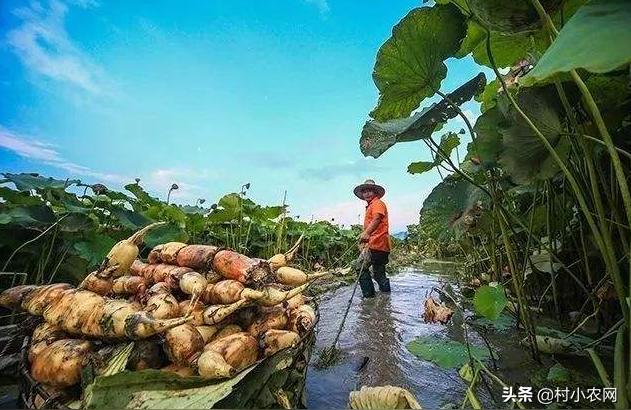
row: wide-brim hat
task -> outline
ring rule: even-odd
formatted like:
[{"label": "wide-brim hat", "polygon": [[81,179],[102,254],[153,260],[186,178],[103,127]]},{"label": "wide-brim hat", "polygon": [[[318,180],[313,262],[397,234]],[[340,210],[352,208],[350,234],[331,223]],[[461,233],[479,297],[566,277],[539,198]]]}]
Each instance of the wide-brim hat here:
[{"label": "wide-brim hat", "polygon": [[371,179],[367,179],[364,183],[359,185],[354,188],[353,192],[358,198],[363,200],[362,192],[366,189],[370,189],[374,191],[379,199],[385,195],[385,188],[375,183],[375,181]]}]

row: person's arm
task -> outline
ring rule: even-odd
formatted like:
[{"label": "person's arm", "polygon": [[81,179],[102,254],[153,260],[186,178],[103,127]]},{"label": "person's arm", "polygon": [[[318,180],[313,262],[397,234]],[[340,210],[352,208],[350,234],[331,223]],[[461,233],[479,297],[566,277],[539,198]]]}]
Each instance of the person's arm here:
[{"label": "person's arm", "polygon": [[368,241],[371,234],[376,230],[378,226],[381,222],[383,220],[384,216],[383,214],[377,214],[373,220],[371,222],[364,230],[361,234],[360,237],[360,241],[364,242]]}]

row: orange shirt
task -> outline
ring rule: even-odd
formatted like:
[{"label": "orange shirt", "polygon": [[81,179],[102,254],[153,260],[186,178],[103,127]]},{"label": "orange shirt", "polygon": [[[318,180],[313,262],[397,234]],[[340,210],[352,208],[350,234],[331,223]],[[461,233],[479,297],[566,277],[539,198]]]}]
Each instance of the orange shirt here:
[{"label": "orange shirt", "polygon": [[374,198],[366,207],[366,211],[364,221],[364,229],[366,229],[375,218],[378,215],[382,215],[383,218],[371,235],[368,242],[369,249],[390,252],[390,238],[389,233],[388,212],[385,204],[380,198]]}]

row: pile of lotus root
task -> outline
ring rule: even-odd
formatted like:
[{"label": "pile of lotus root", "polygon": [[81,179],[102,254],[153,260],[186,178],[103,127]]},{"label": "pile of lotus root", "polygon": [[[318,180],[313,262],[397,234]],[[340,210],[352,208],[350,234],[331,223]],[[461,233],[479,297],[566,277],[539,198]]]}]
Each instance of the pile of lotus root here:
[{"label": "pile of lotus root", "polygon": [[25,285],[10,288],[0,294],[0,306],[25,312],[45,319],[33,332],[28,358],[32,377],[52,391],[62,391],[81,382],[82,368],[88,363],[106,363],[114,347],[134,343],[126,365],[128,370],[159,369],[185,376],[199,376],[209,379],[229,378],[260,360],[281,350],[295,346],[314,326],[316,319],[315,312],[302,294],[311,282],[326,273],[309,275],[287,265],[294,256],[300,241],[285,254],[278,254],[267,260],[251,258],[231,250],[214,246],[169,242],[152,248],[145,263],[138,259],[138,247],[146,233],[160,222],[147,227],[115,245],[99,269],[89,274],[78,287],[60,283],[39,286]]}]

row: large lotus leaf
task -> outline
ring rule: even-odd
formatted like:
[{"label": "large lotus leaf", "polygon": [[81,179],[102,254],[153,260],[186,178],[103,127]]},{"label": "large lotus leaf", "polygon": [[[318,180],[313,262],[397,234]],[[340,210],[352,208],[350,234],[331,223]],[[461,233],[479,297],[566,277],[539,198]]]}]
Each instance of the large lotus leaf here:
[{"label": "large lotus leaf", "polygon": [[170,373],[151,369],[140,371],[124,371],[108,377],[99,376],[84,391],[83,408],[89,409],[112,408],[195,408],[204,409],[211,408],[214,404],[228,395],[236,384],[244,378],[254,367],[250,367],[233,378],[224,381],[214,382],[197,377],[184,378]]},{"label": "large lotus leaf", "polygon": [[[377,158],[392,146],[398,142],[414,141],[430,137],[439,125],[452,118],[456,117],[459,113],[450,103],[443,99],[408,118],[401,118],[384,122],[369,120],[364,126],[360,140],[360,149],[364,156],[370,156]],[[448,99],[456,105],[460,105],[469,100],[484,89],[486,78],[483,72],[479,74],[447,95]]]},{"label": "large lotus leaf", "polygon": [[475,312],[490,320],[497,320],[508,303],[503,286],[498,284],[493,285],[486,285],[481,287],[476,290],[473,301]]},{"label": "large lotus leaf", "polygon": [[418,107],[422,100],[433,95],[439,90],[442,80],[446,77],[447,69],[444,60],[455,55],[465,34],[465,19],[455,6],[449,4],[414,9],[393,28],[392,35],[382,46],[378,52],[373,73],[373,79],[380,93],[378,105],[369,115],[380,122],[407,116]]},{"label": "large lotus leaf", "polygon": [[6,202],[13,205],[41,205],[43,201],[40,197],[31,195],[29,192],[22,191],[18,191],[11,189],[7,187],[0,187],[0,197]]},{"label": "large lotus leaf", "polygon": [[[501,0],[468,0],[469,9],[476,18],[492,31],[499,32],[505,34],[510,34],[533,30],[541,26],[541,23],[538,15],[530,0],[513,0],[509,1]],[[561,0],[545,0],[540,2],[550,15],[562,2]]]},{"label": "large lotus leaf", "polygon": [[101,263],[112,247],[115,245],[116,241],[107,235],[90,232],[84,239],[73,244],[73,253],[87,261],[89,266],[95,266]]},{"label": "large lotus leaf", "polygon": [[173,223],[168,223],[168,224],[156,227],[149,232],[146,236],[144,242],[147,247],[152,248],[159,244],[170,242],[187,242],[188,236],[186,232],[180,227]]},{"label": "large lotus leaf", "polygon": [[522,85],[529,86],[545,80],[560,73],[564,73],[581,68],[591,72],[600,73],[608,72],[621,67],[631,62],[631,2],[627,0],[591,0],[581,7],[560,31],[558,36],[547,50],[533,69],[519,81]]},{"label": "large lotus leaf", "polygon": [[446,240],[454,236],[454,227],[460,219],[477,206],[479,201],[485,200],[485,195],[483,191],[457,175],[450,175],[434,188],[424,202],[420,214],[420,219],[419,223],[423,229],[431,237],[440,240]]},{"label": "large lotus leaf", "polygon": [[257,209],[253,211],[250,215],[256,219],[254,220],[260,220],[269,219],[269,220],[277,218],[284,213],[286,207],[280,206],[269,206],[265,207],[257,206]]},{"label": "large lotus leaf", "polygon": [[137,230],[143,227],[152,222],[149,218],[137,212],[130,210],[118,207],[113,207],[110,211],[112,215],[116,218],[121,225],[131,230]]},{"label": "large lotus leaf", "polygon": [[[446,340],[427,336],[417,338],[407,344],[408,350],[414,355],[420,358],[434,363],[443,368],[459,368],[469,361],[467,347],[463,344],[454,340]],[[472,356],[480,360],[485,360],[489,358],[489,351],[484,347],[470,344],[469,348]]]},{"label": "large lotus leaf", "polygon": [[502,136],[499,130],[507,126],[505,118],[498,108],[493,108],[486,111],[478,117],[474,126],[474,131],[476,135],[475,140],[470,143],[468,147],[467,159],[471,159],[477,162],[484,168],[488,169],[496,166],[500,155],[502,151]]},{"label": "large lotus leaf", "polygon": [[439,152],[431,162],[427,162],[423,161],[411,163],[408,167],[408,173],[415,174],[420,174],[428,171],[439,165],[447,158],[449,158],[452,152],[459,144],[460,140],[457,134],[450,132],[442,136],[439,146]]},{"label": "large lotus leaf", "polygon": [[[506,102],[505,106],[505,115],[510,125],[506,128],[501,129],[503,140],[503,151],[500,158],[500,164],[516,183],[527,183],[537,180],[549,179],[559,172],[558,165],[532,129],[516,110]],[[516,96],[517,103],[554,148],[562,159],[567,157],[569,145],[562,135],[565,131],[562,115],[562,107],[554,87],[522,89]]]},{"label": "large lotus leaf", "polygon": [[65,232],[84,232],[96,228],[98,223],[98,218],[94,215],[90,215],[83,213],[77,213],[74,212],[67,214],[64,218],[59,224],[60,229]]},{"label": "large lotus leaf", "polygon": [[237,193],[231,193],[225,195],[219,200],[218,205],[208,216],[209,221],[212,223],[222,223],[232,221],[237,219],[239,215],[239,207],[243,200]]},{"label": "large lotus leaf", "polygon": [[6,208],[0,208],[3,212],[0,212],[0,225],[10,224],[31,227],[29,226],[47,225],[55,222],[56,218],[53,212],[48,206],[42,205],[32,205],[28,206],[21,206]]},{"label": "large lotus leaf", "polygon": [[234,221],[238,214],[230,210],[223,209],[219,209],[219,208],[212,211],[207,217],[209,222],[215,224],[219,224]]},{"label": "large lotus leaf", "polygon": [[86,277],[90,270],[102,262],[102,258],[93,264],[91,266],[86,259],[75,255],[67,254],[58,270],[52,278],[44,279],[53,282],[78,284]]},{"label": "large lotus leaf", "polygon": [[461,58],[466,56],[472,52],[479,44],[481,44],[486,37],[486,32],[482,26],[474,19],[469,19],[467,22],[467,29],[465,37],[462,42],[459,50],[454,57]]},{"label": "large lotus leaf", "polygon": [[589,88],[594,100],[601,110],[610,110],[620,106],[626,102],[629,98],[629,91],[631,88],[631,79],[628,72],[624,74],[602,75],[593,75],[586,79],[585,83]]},{"label": "large lotus leaf", "polygon": [[49,189],[63,189],[70,185],[80,183],[80,180],[58,180],[50,177],[46,178],[34,173],[22,173],[18,174],[6,173],[1,174],[5,179],[0,179],[0,183],[12,182],[18,190],[23,191]]},{"label": "large lotus leaf", "polygon": [[182,227],[185,226],[187,219],[187,215],[180,206],[172,205],[168,205],[160,201],[158,204],[150,206],[143,214],[145,217],[155,220],[172,222]]},{"label": "large lotus leaf", "polygon": [[[533,55],[536,56],[544,52],[547,46],[548,42],[546,34],[544,30],[535,30],[509,34],[491,31],[490,40],[490,45],[491,51],[495,64],[500,68],[513,66],[516,62]],[[458,59],[473,53],[474,62],[488,67],[492,67],[488,55],[486,42],[487,34],[483,27],[475,19],[469,19],[467,23],[467,33],[456,56]]]}]

